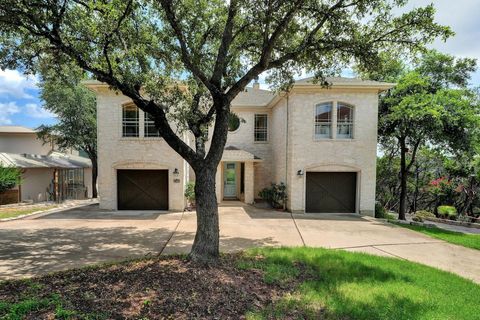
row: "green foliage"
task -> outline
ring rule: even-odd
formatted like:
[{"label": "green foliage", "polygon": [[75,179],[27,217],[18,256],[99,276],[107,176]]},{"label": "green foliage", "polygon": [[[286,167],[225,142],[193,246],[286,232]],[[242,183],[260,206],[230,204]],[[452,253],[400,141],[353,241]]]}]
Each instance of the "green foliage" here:
[{"label": "green foliage", "polygon": [[96,101],[94,93],[79,83],[85,77],[80,69],[70,66],[66,66],[59,70],[51,70],[46,66],[42,66],[42,75],[40,84],[41,94],[41,98],[44,102],[44,108],[57,116],[58,122],[53,125],[43,125],[39,127],[39,136],[47,143],[53,140],[61,150],[71,148],[85,151],[90,158],[96,158],[97,149],[96,144],[97,139],[96,134],[97,130],[96,125]]},{"label": "green foliage", "polygon": [[283,182],[279,184],[271,183],[271,186],[263,189],[259,192],[259,196],[263,199],[267,201],[273,208],[286,208],[287,197],[286,186]]},{"label": "green foliage", "polygon": [[189,202],[194,202],[195,200],[195,183],[193,182],[189,182],[186,184],[185,191],[184,196],[185,194],[185,196]]},{"label": "green foliage", "polygon": [[0,192],[3,192],[8,190],[14,187],[17,185],[21,184],[21,172],[19,169],[12,167],[8,167],[2,166],[0,163]]},{"label": "green foliage", "polygon": [[442,205],[437,208],[438,215],[444,218],[455,219],[457,215],[457,211],[455,207],[446,205]]},{"label": "green foliage", "polygon": [[436,216],[431,212],[424,210],[419,210],[421,211],[416,211],[414,215],[413,220],[416,221],[422,222],[428,218],[436,218]]},{"label": "green foliage", "polygon": [[[466,87],[473,71],[477,67],[474,59],[460,59],[434,51],[427,51],[409,67],[405,66],[395,58],[384,56],[384,78],[397,83],[395,87],[381,97],[379,116],[379,140],[384,150],[388,151],[386,161],[395,164],[399,163],[398,174],[399,183],[392,188],[392,181],[386,186],[379,185],[380,193],[389,187],[387,195],[398,194],[402,196],[392,205],[397,206],[402,219],[408,209],[406,205],[408,195],[414,192],[414,210],[417,210],[417,202],[419,194],[419,175],[422,167],[416,164],[420,149],[437,149],[442,156],[449,155],[467,154],[471,157],[476,151],[476,147],[480,138],[480,105],[477,93]],[[407,184],[414,169],[417,174],[413,188]],[[385,174],[392,174],[386,168],[385,163],[381,163],[381,168]],[[393,202],[389,199],[380,199],[384,203]],[[372,75],[381,79],[382,75],[377,73]],[[453,197],[452,192],[444,197]],[[368,72],[363,74],[369,76]],[[445,189],[438,191],[449,191]],[[403,66],[404,70],[399,69]]]},{"label": "green foliage", "polygon": [[71,319],[76,313],[76,312],[64,309],[60,296],[57,294],[53,294],[45,298],[29,297],[19,301],[13,302],[15,303],[0,302],[0,318],[8,320],[19,320],[27,318],[27,316],[33,314],[37,311],[48,309],[53,307],[55,311],[55,315],[56,319]]},{"label": "green foliage", "polygon": [[429,228],[421,226],[408,225],[404,224],[398,224],[399,226],[417,231],[432,237],[469,248],[480,250],[480,234],[469,234],[458,232],[451,231],[438,228]]},{"label": "green foliage", "polygon": [[385,208],[378,202],[376,202],[375,205],[375,218],[386,218],[387,216],[387,212]]},{"label": "green foliage", "polygon": [[476,300],[480,292],[480,287],[469,280],[456,275],[423,265],[407,261],[339,250],[302,247],[303,248],[259,248],[250,250],[244,259],[242,267],[261,270],[269,281],[279,284],[299,282],[292,293],[282,297],[268,308],[261,310],[253,310],[249,314],[250,319],[379,319],[476,319],[480,310]]}]

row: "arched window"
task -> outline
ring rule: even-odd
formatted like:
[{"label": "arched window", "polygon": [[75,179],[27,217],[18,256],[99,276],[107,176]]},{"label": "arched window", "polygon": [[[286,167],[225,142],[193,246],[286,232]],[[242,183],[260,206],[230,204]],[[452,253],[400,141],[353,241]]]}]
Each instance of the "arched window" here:
[{"label": "arched window", "polygon": [[348,105],[340,102],[338,102],[337,107],[337,132],[336,137],[339,139],[353,139],[353,106]]},{"label": "arched window", "polygon": [[315,139],[328,139],[332,137],[331,132],[332,134],[331,126],[332,128],[332,108],[333,104],[330,102],[324,103],[316,105],[315,110]]},{"label": "arched window", "polygon": [[127,105],[122,107],[122,137],[139,137],[139,108],[134,105]]}]

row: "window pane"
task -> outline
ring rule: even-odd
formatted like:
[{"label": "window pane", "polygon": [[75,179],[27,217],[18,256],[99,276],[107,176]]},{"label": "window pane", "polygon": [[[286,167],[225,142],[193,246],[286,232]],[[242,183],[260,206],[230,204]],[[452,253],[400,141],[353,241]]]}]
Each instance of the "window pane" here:
[{"label": "window pane", "polygon": [[129,105],[131,106],[124,106],[122,112],[122,136],[125,137],[138,137],[139,135],[139,112],[137,107],[135,106]]},{"label": "window pane", "polygon": [[331,119],[333,103],[324,103],[316,106],[315,111],[315,138],[320,139],[331,138],[331,129],[332,123]]},{"label": "window pane", "polygon": [[160,133],[159,132],[156,128],[154,123],[153,118],[150,114],[145,113],[145,121],[144,125],[145,137],[160,137]]},{"label": "window pane", "polygon": [[353,107],[342,103],[338,103],[337,112],[337,138],[342,139],[349,139],[353,138]]},{"label": "window pane", "polygon": [[254,141],[268,141],[268,120],[267,115],[263,114],[257,114],[255,115],[254,126]]}]

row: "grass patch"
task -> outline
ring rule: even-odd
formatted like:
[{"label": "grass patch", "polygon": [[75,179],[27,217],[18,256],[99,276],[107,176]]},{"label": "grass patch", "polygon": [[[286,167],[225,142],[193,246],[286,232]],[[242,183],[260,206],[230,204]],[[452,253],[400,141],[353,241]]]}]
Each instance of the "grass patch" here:
[{"label": "grass patch", "polygon": [[60,272],[30,279],[0,282],[0,319],[164,319],[237,319],[245,315],[247,319],[340,319],[344,320],[363,319],[480,319],[480,306],[478,302],[480,286],[456,275],[426,266],[407,261],[344,251],[302,247],[298,248],[259,248],[236,254],[224,254],[216,266],[199,265],[176,256],[142,259],[106,264]]},{"label": "grass patch", "polygon": [[0,219],[3,219],[17,217],[19,216],[28,214],[39,211],[44,211],[55,208],[58,206],[56,205],[51,205],[47,206],[32,206],[24,207],[8,208],[4,208],[0,209]]},{"label": "grass patch", "polygon": [[247,319],[294,318],[321,319],[480,319],[480,307],[477,300],[480,295],[480,287],[470,281],[455,275],[422,265],[402,260],[373,256],[364,254],[313,248],[282,248],[278,249],[263,248],[247,251],[247,258],[238,264],[241,269],[260,269],[264,271],[266,281],[281,284],[300,277],[304,278],[295,291],[283,297],[267,309],[248,312]]},{"label": "grass patch", "polygon": [[434,227],[435,228],[427,228],[422,226],[418,226],[403,224],[396,224],[396,225],[410,229],[444,241],[451,243],[478,250],[480,250],[480,234],[467,234],[459,232],[452,231]]}]

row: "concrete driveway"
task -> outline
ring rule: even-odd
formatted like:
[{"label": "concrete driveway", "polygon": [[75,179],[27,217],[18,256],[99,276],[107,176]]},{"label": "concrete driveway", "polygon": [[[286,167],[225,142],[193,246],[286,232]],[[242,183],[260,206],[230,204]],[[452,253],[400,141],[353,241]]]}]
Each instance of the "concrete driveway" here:
[{"label": "concrete driveway", "polygon": [[[30,220],[20,220],[0,223],[0,279],[28,276],[94,263],[148,255],[179,253],[188,253],[193,242],[196,226],[196,217],[194,213],[131,212],[127,211],[113,212],[100,210],[95,205],[83,208],[65,211]],[[351,215],[333,215],[295,214],[293,220],[290,214],[241,205],[237,202],[225,202],[220,208],[221,250],[227,252],[258,246],[306,246],[336,248],[410,260],[456,273],[480,283],[480,252],[434,239],[413,231],[369,218]]]}]

